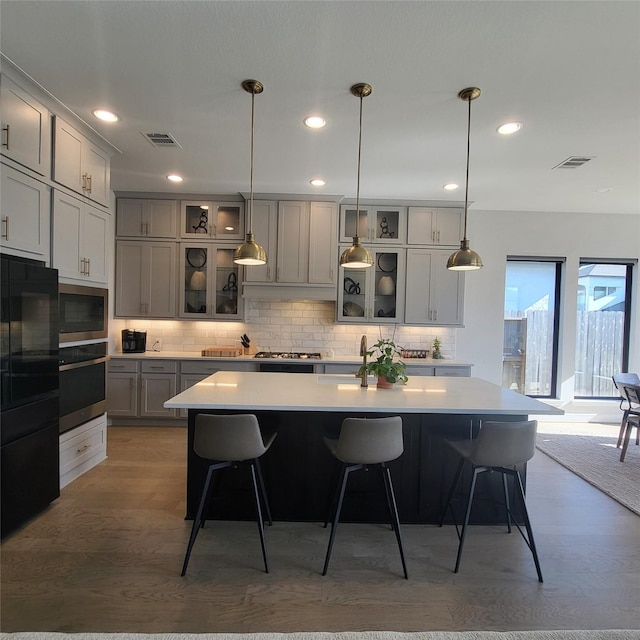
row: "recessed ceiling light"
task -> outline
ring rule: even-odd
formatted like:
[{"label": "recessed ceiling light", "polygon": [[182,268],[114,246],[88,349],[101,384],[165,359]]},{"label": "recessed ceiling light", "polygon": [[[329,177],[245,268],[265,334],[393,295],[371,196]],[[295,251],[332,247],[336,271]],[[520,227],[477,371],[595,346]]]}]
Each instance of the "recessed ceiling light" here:
[{"label": "recessed ceiling light", "polygon": [[518,122],[508,122],[501,125],[497,128],[497,133],[504,135],[510,135],[515,133],[522,128],[522,123]]},{"label": "recessed ceiling light", "polygon": [[169,180],[173,182],[182,182],[183,180],[184,179],[180,176],[176,174],[171,174],[166,176],[168,180]]},{"label": "recessed ceiling light", "polygon": [[311,181],[310,179],[310,184],[317,187],[324,186],[326,185],[326,181],[322,179],[312,179]]},{"label": "recessed ceiling light", "polygon": [[610,187],[603,187],[605,188],[600,188],[595,190],[596,193],[605,193],[610,192],[614,189]]},{"label": "recessed ceiling light", "polygon": [[304,123],[307,127],[316,129],[326,127],[326,120],[320,116],[309,116],[304,119]]},{"label": "recessed ceiling light", "polygon": [[448,183],[444,185],[443,184],[443,189],[450,191],[455,190],[459,188],[459,185],[455,183]]},{"label": "recessed ceiling light", "polygon": [[101,109],[97,109],[92,112],[95,117],[103,121],[107,122],[111,122],[111,123],[119,121],[119,117],[113,112]]}]

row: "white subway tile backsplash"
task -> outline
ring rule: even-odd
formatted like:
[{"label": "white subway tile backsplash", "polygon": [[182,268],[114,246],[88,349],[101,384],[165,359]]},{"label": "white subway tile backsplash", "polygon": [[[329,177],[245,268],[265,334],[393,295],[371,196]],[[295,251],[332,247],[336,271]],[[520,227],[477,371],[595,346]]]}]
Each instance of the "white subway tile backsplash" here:
[{"label": "white subway tile backsplash", "polygon": [[307,302],[295,301],[249,301],[247,307],[247,322],[180,321],[174,320],[112,320],[111,332],[119,346],[121,328],[141,329],[161,339],[163,351],[180,351],[197,352],[208,346],[237,346],[242,333],[247,333],[252,340],[252,344],[260,350],[288,350],[323,351],[333,349],[336,355],[355,355],[359,353],[361,336],[366,334],[369,347],[381,337],[391,338],[398,344],[409,349],[431,349],[435,336],[440,339],[445,357],[455,357],[456,337],[455,330],[438,327],[379,326],[365,325],[335,324],[335,303],[318,301]]}]

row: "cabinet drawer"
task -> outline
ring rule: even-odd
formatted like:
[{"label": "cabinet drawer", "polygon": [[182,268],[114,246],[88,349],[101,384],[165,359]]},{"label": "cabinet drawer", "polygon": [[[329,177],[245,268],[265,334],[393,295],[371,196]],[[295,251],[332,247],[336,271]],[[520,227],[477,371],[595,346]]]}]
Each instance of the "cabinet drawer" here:
[{"label": "cabinet drawer", "polygon": [[142,373],[177,373],[177,361],[161,360],[155,361],[141,361],[141,369]]},{"label": "cabinet drawer", "polygon": [[470,377],[470,367],[450,367],[444,366],[442,367],[435,367],[435,376],[461,377]]},{"label": "cabinet drawer", "polygon": [[137,372],[138,362],[137,360],[110,359],[108,366],[108,370],[111,372],[130,372],[134,373]]},{"label": "cabinet drawer", "polygon": [[412,366],[408,365],[407,368],[406,373],[408,377],[415,376],[434,376],[434,366]]},{"label": "cabinet drawer", "polygon": [[63,487],[106,458],[106,418],[102,416],[84,424],[77,428],[64,434],[60,438],[60,485]]},{"label": "cabinet drawer", "polygon": [[181,361],[181,373],[186,374],[193,374],[210,375],[219,371],[256,371],[256,365],[252,363],[244,362],[210,361]]}]

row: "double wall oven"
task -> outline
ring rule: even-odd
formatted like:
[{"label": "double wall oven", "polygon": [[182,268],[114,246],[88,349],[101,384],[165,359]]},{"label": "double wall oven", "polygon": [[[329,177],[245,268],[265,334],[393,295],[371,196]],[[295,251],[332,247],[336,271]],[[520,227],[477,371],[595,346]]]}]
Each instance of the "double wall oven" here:
[{"label": "double wall oven", "polygon": [[106,289],[76,285],[60,284],[59,289],[59,365],[60,409],[59,426],[60,434],[68,431],[106,412],[106,383],[108,323],[108,293]]}]

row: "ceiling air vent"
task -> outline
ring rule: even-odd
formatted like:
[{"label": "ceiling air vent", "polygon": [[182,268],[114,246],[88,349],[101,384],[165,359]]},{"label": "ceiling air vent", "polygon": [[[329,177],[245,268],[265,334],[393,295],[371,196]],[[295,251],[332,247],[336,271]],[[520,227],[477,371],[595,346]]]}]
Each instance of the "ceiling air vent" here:
[{"label": "ceiling air vent", "polygon": [[581,156],[571,156],[559,164],[553,167],[553,169],[575,169],[582,166],[595,157]]},{"label": "ceiling air vent", "polygon": [[154,147],[161,148],[181,148],[181,146],[170,133],[142,133],[145,137]]}]

